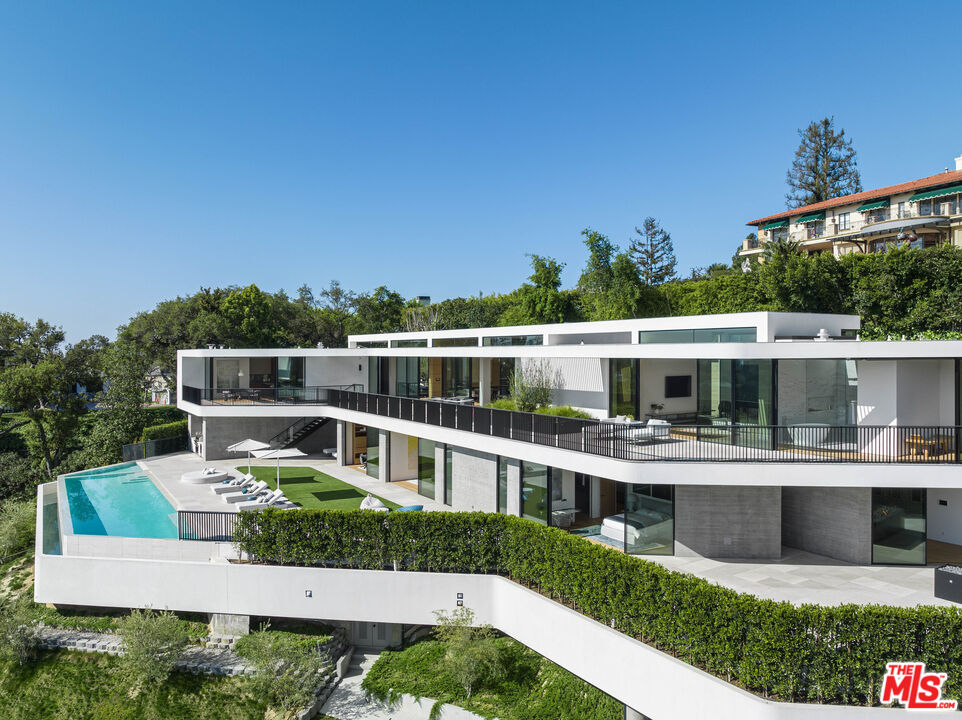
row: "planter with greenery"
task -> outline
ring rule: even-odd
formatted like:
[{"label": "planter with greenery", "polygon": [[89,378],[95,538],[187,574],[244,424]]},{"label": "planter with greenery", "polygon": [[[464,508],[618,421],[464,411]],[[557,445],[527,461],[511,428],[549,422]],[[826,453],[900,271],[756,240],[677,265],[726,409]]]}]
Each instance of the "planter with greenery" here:
[{"label": "planter with greenery", "polygon": [[579,537],[517,517],[479,513],[378,513],[363,511],[300,511],[296,513],[269,510],[241,515],[234,538],[240,550],[255,561],[274,564],[411,571],[499,574],[532,588],[608,626],[722,678],[770,698],[788,701],[876,705],[885,664],[892,658],[919,661],[948,674],[945,693],[951,698],[962,685],[962,647],[954,640],[962,630],[962,609],[924,606],[905,608],[874,605],[802,606],[756,598],[587,542]]}]

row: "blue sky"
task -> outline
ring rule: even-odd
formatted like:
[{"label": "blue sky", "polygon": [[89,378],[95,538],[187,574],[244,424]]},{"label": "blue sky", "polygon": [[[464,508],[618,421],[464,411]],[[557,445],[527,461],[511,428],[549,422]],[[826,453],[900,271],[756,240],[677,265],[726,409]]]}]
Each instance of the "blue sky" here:
[{"label": "blue sky", "polygon": [[334,279],[358,291],[385,284],[407,296],[426,294],[436,298],[514,289],[530,272],[525,252],[548,254],[566,263],[565,284],[574,284],[585,260],[579,231],[590,225],[623,245],[644,217],[652,214],[671,232],[681,269],[729,260],[750,219],[783,209],[786,171],[798,141],[796,129],[829,114],[854,139],[866,188],[938,173],[962,152],[962,95],[956,86],[962,62],[948,34],[962,16],[958,2],[895,3],[387,2],[244,2],[82,3],[30,1],[0,3],[0,310],[62,324],[72,341],[96,332],[113,337],[117,326],[158,301],[209,286],[258,284],[262,289],[295,291],[304,282],[319,290]]}]

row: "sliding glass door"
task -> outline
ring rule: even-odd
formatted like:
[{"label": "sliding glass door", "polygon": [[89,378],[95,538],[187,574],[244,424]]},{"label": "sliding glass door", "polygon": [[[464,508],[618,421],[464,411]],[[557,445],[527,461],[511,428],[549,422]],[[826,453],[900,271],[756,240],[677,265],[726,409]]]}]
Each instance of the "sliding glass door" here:
[{"label": "sliding glass door", "polygon": [[764,448],[775,448],[775,433],[769,426],[775,424],[775,375],[777,362],[770,360],[718,360],[702,359],[697,362],[698,376],[698,424],[703,427],[699,432],[700,440]]},{"label": "sliding glass door", "polygon": [[927,519],[926,514],[926,490],[919,488],[872,488],[872,563],[877,564],[902,565],[924,565],[926,561]]},{"label": "sliding glass door", "polygon": [[610,404],[609,417],[630,416],[635,419],[639,418],[639,371],[638,358],[611,358],[609,362],[609,384]]}]

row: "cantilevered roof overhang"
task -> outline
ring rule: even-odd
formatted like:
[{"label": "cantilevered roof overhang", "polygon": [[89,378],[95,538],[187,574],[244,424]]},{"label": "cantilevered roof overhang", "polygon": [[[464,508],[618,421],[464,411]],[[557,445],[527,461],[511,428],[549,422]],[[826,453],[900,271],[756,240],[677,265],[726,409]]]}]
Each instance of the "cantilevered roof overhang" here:
[{"label": "cantilevered roof overhang", "polygon": [[948,225],[949,221],[947,218],[937,217],[919,217],[921,218],[900,219],[883,222],[867,226],[854,235],[864,237],[887,234],[906,229],[920,229],[926,227],[938,227]]}]

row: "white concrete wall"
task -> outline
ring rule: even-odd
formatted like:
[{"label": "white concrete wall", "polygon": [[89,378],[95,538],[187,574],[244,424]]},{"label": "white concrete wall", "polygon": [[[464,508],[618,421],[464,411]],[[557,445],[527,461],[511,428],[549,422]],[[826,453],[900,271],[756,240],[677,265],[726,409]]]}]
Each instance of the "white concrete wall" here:
[{"label": "white concrete wall", "polygon": [[[608,409],[608,393],[607,360],[596,358],[548,358],[547,363],[552,372],[560,372],[563,382],[563,387],[555,390],[552,396],[552,403],[558,405],[569,405],[587,412],[596,417],[607,417]],[[518,361],[520,368],[541,360],[521,357]]]},{"label": "white concrete wall", "polygon": [[929,360],[901,360],[896,362],[897,368],[897,414],[898,424],[903,426],[940,424],[942,403],[940,381],[942,371],[941,365],[951,361]]},{"label": "white concrete wall", "polygon": [[108,607],[165,607],[171,610],[380,623],[434,624],[434,610],[454,610],[459,592],[480,623],[490,624],[626,704],[656,720],[793,720],[890,718],[900,711],[892,709],[774,703],[731,685],[508,580],[497,576],[259,566],[255,565],[45,556],[37,550],[35,601]]},{"label": "white concrete wall", "polygon": [[897,366],[894,360],[859,360],[858,364],[857,423],[861,425],[894,425],[897,421]]},{"label": "white concrete wall", "polygon": [[[642,419],[646,413],[652,412],[651,403],[663,404],[664,408],[657,412],[666,413],[681,413],[694,412],[697,408],[697,360],[688,360],[645,359],[640,361],[640,411]],[[665,376],[691,375],[691,396],[684,398],[665,398]]]},{"label": "white concrete wall", "polygon": [[367,377],[368,357],[309,357],[305,360],[305,385],[312,386],[349,385],[358,384],[367,386]]},{"label": "white concrete wall", "polygon": [[[929,489],[927,493],[927,535],[929,539],[955,544],[962,545],[962,489]],[[945,501],[947,505],[941,505],[939,501]]]},{"label": "white concrete wall", "polygon": [[394,432],[392,431],[390,441],[390,481],[396,481],[417,479],[417,437]]}]

